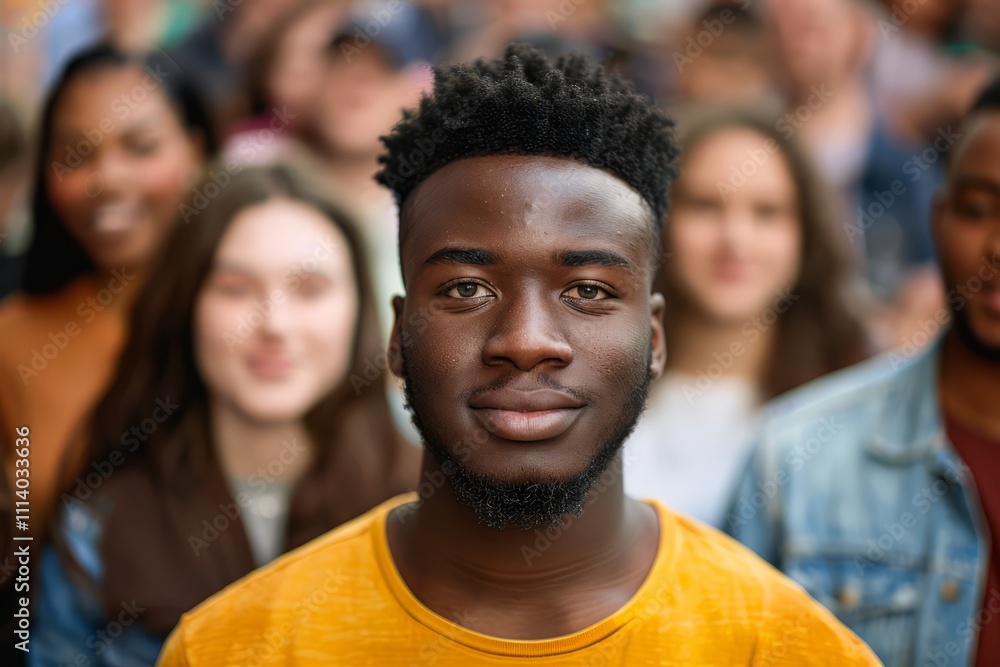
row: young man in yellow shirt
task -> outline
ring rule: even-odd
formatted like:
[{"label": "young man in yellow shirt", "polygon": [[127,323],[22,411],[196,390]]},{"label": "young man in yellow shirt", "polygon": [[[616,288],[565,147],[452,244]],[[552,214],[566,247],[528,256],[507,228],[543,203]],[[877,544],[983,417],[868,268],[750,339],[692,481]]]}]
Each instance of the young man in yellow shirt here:
[{"label": "young man in yellow shirt", "polygon": [[400,204],[400,252],[407,297],[397,297],[390,355],[392,371],[404,380],[409,409],[426,447],[419,495],[396,498],[232,585],[185,616],[161,654],[160,665],[348,665],[465,667],[469,665],[878,665],[868,648],[795,585],[729,538],[655,504],[628,499],[623,492],[621,446],[641,414],[651,381],[665,363],[662,295],[650,293],[676,154],[671,122],[627,85],[580,55],[551,63],[531,47],[513,44],[499,60],[439,68],[433,92],[385,138],[388,151],[379,180],[393,190]]}]

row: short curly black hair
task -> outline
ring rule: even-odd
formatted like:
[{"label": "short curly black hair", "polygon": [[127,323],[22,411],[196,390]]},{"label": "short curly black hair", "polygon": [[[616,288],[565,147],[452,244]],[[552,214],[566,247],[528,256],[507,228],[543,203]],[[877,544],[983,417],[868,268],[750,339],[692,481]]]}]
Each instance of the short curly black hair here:
[{"label": "short curly black hair", "polygon": [[375,179],[392,190],[401,209],[409,194],[434,171],[455,160],[486,155],[540,155],[568,157],[615,175],[639,193],[649,206],[657,229],[661,228],[668,207],[668,190],[676,175],[676,158],[679,151],[672,120],[641,95],[622,77],[612,74],[583,54],[569,53],[550,63],[544,53],[526,43],[511,43],[497,60],[478,59],[473,65],[453,64],[436,67],[433,94],[422,98],[418,110],[406,112],[388,136],[380,137],[388,151],[378,159],[384,166]]}]

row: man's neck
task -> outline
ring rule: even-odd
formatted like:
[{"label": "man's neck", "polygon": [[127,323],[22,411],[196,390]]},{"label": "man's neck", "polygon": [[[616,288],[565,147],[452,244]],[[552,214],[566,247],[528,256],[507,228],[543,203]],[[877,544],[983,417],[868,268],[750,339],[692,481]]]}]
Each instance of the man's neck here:
[{"label": "man's neck", "polygon": [[945,413],[972,429],[996,441],[1000,441],[1000,410],[998,404],[1000,393],[1000,363],[988,361],[975,353],[962,341],[956,330],[952,328],[944,341],[939,376],[941,400]]},{"label": "man's neck", "polygon": [[[474,511],[457,500],[447,480],[414,507],[398,508],[390,518],[388,530],[389,545],[396,565],[411,591],[431,610],[468,628],[507,639],[541,639],[574,633],[606,618],[622,607],[644,582],[658,551],[658,521],[653,508],[625,497],[620,473],[608,485],[596,482],[582,516],[565,518],[562,524],[527,530],[510,527],[497,531],[480,523]],[[425,453],[423,479],[441,479],[440,467],[429,453]],[[613,462],[609,470],[621,470],[620,457]]]}]

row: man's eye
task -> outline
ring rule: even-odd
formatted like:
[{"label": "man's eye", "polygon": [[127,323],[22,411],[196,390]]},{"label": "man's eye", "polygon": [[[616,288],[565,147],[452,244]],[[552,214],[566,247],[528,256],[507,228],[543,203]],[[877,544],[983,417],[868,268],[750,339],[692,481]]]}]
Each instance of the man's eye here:
[{"label": "man's eye", "polygon": [[489,296],[490,293],[482,284],[470,282],[457,284],[448,289],[445,293],[446,296],[457,298],[473,298]]},{"label": "man's eye", "polygon": [[603,300],[611,297],[607,291],[595,285],[579,285],[569,290],[566,294],[570,297],[585,300]]},{"label": "man's eye", "polygon": [[989,217],[992,213],[992,207],[982,202],[965,202],[959,201],[956,207],[959,214],[965,217],[974,218],[982,218]]}]

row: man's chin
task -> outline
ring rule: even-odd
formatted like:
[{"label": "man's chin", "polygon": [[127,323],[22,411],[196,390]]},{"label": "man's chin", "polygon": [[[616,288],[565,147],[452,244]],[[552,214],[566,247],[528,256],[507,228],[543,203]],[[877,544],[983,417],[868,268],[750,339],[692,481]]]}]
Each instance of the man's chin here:
[{"label": "man's chin", "polygon": [[567,516],[580,516],[584,508],[592,482],[582,476],[565,482],[540,484],[536,483],[510,484],[479,479],[453,478],[453,490],[459,501],[473,509],[481,523],[491,528],[501,530],[511,527],[524,530],[530,530],[560,523]]},{"label": "man's chin", "polygon": [[[952,314],[955,330],[959,338],[967,348],[980,358],[991,363],[1000,363],[1000,343],[995,342],[1000,336],[984,336],[977,330],[986,327],[978,327],[970,321],[968,314],[960,311]],[[994,325],[989,329],[997,329]]]}]

